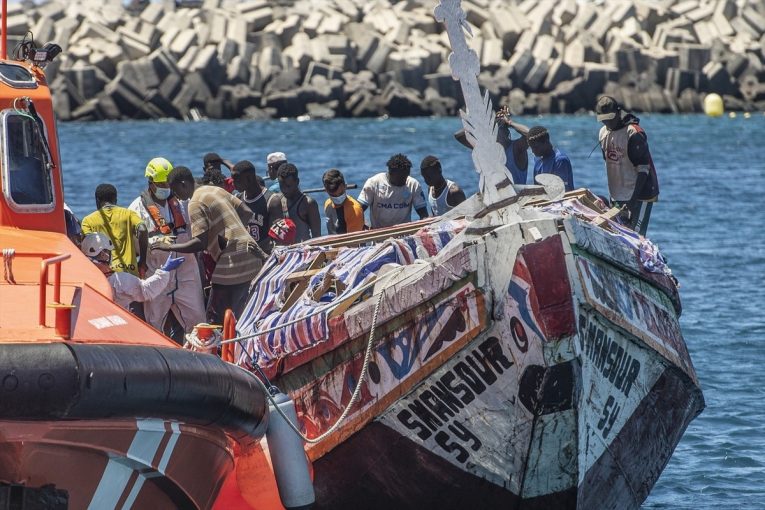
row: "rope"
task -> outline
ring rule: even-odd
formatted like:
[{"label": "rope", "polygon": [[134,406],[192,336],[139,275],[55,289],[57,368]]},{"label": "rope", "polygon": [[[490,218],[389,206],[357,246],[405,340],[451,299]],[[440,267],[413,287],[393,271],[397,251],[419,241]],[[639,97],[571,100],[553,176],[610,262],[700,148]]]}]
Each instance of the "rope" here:
[{"label": "rope", "polygon": [[185,339],[184,348],[188,348],[196,352],[204,352],[211,353],[219,346],[222,337],[220,332],[217,329],[212,331],[209,339],[202,339],[198,337],[198,330],[200,327],[211,326],[206,323],[201,323],[194,327],[191,333],[185,335]]},{"label": "rope", "polygon": [[12,107],[17,114],[21,116],[26,117],[34,121],[36,121],[35,117],[34,117],[26,111],[22,109],[17,106],[17,102],[22,101],[26,101],[30,99],[27,97],[16,97],[13,101]]},{"label": "rope", "polygon": [[361,372],[354,391],[348,404],[341,415],[337,420],[326,432],[315,438],[307,438],[301,431],[279,407],[272,396],[271,391],[260,378],[254,377],[265,391],[268,398],[272,405],[295,433],[305,442],[311,444],[316,444],[322,441],[335,432],[355,404],[361,392],[361,388],[366,378],[371,357],[372,348],[378,315],[384,292],[380,292],[375,305],[371,327]]},{"label": "rope", "polygon": [[[269,385],[253,374],[253,377],[263,389],[272,405],[293,431],[305,442],[309,444],[316,444],[322,441],[335,432],[357,401],[361,392],[361,388],[367,376],[375,333],[380,307],[385,291],[388,287],[381,290],[375,303],[371,325],[362,368],[358,381],[348,404],[339,418],[327,431],[315,438],[308,438],[301,431],[281,409],[274,399],[271,390],[276,389],[270,382],[252,357],[242,345],[242,341],[275,331],[306,319],[323,312],[335,308],[343,301],[320,308],[308,315],[278,326],[252,334],[220,341],[219,345],[237,342]],[[380,282],[374,279],[353,292],[360,292]],[[417,275],[417,273],[413,273],[397,283],[404,281]],[[399,273],[409,266],[400,266],[397,272]],[[455,280],[454,272],[449,276]],[[434,265],[431,261],[428,265]]]},{"label": "rope", "polygon": [[16,284],[16,282],[13,273],[12,266],[13,260],[15,256],[15,249],[11,248],[7,248],[2,250],[3,259],[4,267],[4,278],[7,283],[12,284]]}]

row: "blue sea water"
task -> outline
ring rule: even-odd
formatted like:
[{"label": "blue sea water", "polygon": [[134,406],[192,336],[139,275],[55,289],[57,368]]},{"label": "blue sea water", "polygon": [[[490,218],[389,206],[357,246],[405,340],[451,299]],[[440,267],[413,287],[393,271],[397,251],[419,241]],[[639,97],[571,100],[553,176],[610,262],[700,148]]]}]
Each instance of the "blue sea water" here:
[{"label": "blue sea water", "polygon": [[[707,408],[689,427],[643,508],[658,509],[724,508],[750,509],[765,508],[765,236],[762,231],[765,218],[765,114],[711,119],[700,115],[643,115],[641,125],[646,129],[661,185],[661,198],[654,208],[648,236],[661,247],[681,285],[683,331],[705,395]],[[202,155],[212,150],[231,160],[250,159],[262,173],[267,153],[281,150],[300,168],[302,188],[321,187],[321,173],[333,166],[344,171],[347,182],[362,185],[366,178],[384,169],[386,160],[394,153],[406,153],[415,165],[415,178],[422,158],[430,153],[440,157],[446,176],[458,182],[469,194],[476,191],[478,180],[468,151],[451,137],[460,126],[456,119],[372,119],[299,122],[214,121],[194,123],[168,122],[113,122],[59,125],[66,200],[81,218],[94,209],[93,191],[98,183],[111,182],[118,188],[120,204],[126,206],[145,187],[144,168],[149,159],[160,155],[201,175]],[[597,140],[598,122],[591,116],[517,117],[518,122],[549,127],[553,144],[570,154],[576,184],[606,195],[605,174]]]}]

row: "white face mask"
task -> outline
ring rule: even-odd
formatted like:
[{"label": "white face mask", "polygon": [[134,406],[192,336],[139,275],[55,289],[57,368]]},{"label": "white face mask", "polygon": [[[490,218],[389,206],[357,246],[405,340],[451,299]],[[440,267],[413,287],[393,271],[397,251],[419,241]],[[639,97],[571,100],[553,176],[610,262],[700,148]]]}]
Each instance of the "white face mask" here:
[{"label": "white face mask", "polygon": [[333,204],[338,206],[342,205],[345,201],[347,197],[347,196],[346,192],[341,195],[336,197],[332,196],[330,196],[331,201],[332,200]]},{"label": "white face mask", "polygon": [[166,200],[171,194],[171,189],[169,188],[161,188],[157,187],[154,192],[155,197],[160,200]]}]

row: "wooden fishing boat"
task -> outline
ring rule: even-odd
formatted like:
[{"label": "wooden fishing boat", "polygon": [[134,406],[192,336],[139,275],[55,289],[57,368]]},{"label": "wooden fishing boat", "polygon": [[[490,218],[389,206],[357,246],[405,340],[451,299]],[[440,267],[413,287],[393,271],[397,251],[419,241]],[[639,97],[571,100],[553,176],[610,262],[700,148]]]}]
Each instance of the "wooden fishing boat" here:
[{"label": "wooden fishing boat", "polygon": [[[675,281],[654,245],[613,222],[613,213],[585,189],[565,195],[555,177],[529,188],[511,185],[496,140],[493,110],[475,83],[478,64],[461,34],[464,17],[457,0],[442,0],[435,13],[444,22],[455,53],[450,61],[467,103],[463,119],[481,184],[480,193],[443,217],[366,234],[339,236],[276,252],[258,277],[248,306],[235,328],[229,319],[221,355],[289,393],[297,404],[296,427],[309,440],[305,451],[313,461],[317,508],[636,508],[647,496],[688,424],[703,408],[703,397],[678,324],[681,309]],[[62,179],[50,95],[41,69],[55,51],[51,46],[23,61],[8,61],[4,45],[0,71],[0,141],[2,145],[2,195],[0,199],[0,245],[5,259],[0,294],[0,506],[32,508],[279,508],[289,500],[274,478],[279,455],[271,456],[264,436],[268,414],[272,425],[280,420],[265,405],[270,397],[250,374],[214,356],[185,351],[111,302],[108,282],[64,235]]]},{"label": "wooden fishing boat", "polygon": [[[454,52],[449,58],[454,77],[460,81],[467,108],[462,116],[481,183],[480,192],[441,218],[383,230],[326,238],[276,251],[254,283],[253,295],[236,328],[237,337],[223,343],[234,362],[265,377],[296,400],[299,429],[308,441],[306,449],[313,462],[317,508],[540,508],[638,508],[660,475],[688,424],[704,409],[703,396],[679,326],[681,308],[676,281],[655,245],[621,225],[601,200],[585,189],[564,194],[561,179],[547,175],[538,186],[515,186],[509,181],[489,99],[477,87],[478,59],[464,41],[464,16],[457,0],[442,0],[434,12],[445,24]],[[258,467],[242,462],[233,476],[243,485],[256,478]]]},{"label": "wooden fishing boat", "polygon": [[42,68],[58,53],[54,44],[39,48],[24,45],[19,60],[7,59],[4,8],[0,65],[0,138],[2,191],[0,195],[0,247],[3,257],[3,279],[0,283],[0,508],[46,509],[177,508],[211,508],[224,481],[234,466],[234,450],[246,452],[256,445],[266,429],[268,410],[264,391],[250,374],[214,356],[182,349],[166,337],[112,302],[112,289],[104,276],[66,236],[63,205],[62,174],[51,97]]}]

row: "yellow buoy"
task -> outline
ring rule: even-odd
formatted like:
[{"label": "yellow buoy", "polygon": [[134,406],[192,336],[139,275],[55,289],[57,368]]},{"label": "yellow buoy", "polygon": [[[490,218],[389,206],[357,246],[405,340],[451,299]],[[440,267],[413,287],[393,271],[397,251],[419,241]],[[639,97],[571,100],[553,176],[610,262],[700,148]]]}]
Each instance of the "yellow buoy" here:
[{"label": "yellow buoy", "polygon": [[723,115],[724,111],[723,101],[720,95],[713,93],[709,93],[704,99],[704,111],[708,116],[713,117],[719,117]]}]

